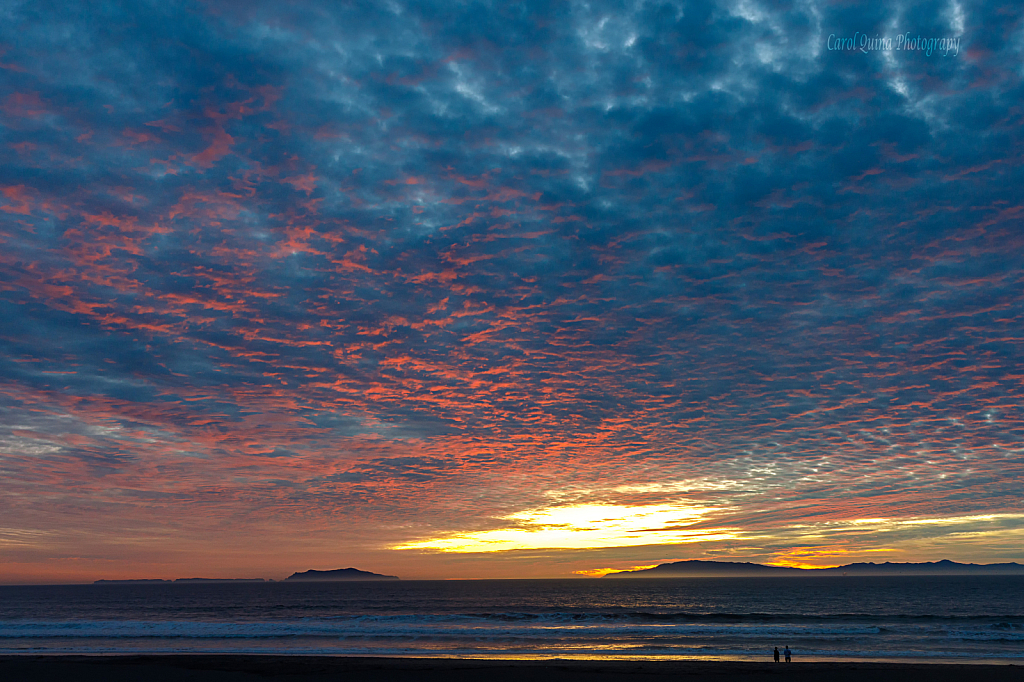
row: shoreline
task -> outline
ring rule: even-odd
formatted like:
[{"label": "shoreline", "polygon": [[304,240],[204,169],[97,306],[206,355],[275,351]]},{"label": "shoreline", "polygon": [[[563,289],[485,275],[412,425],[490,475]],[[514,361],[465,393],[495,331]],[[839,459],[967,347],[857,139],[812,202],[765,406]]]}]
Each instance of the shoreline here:
[{"label": "shoreline", "polygon": [[544,660],[345,656],[258,654],[166,654],[148,655],[105,653],[101,654],[25,654],[0,654],[0,676],[9,679],[64,679],[89,682],[147,679],[156,682],[185,679],[207,682],[256,679],[321,680],[345,680],[351,682],[520,682],[526,677],[532,682],[655,682],[662,679],[713,680],[717,682],[736,682],[774,679],[782,673],[789,679],[809,682],[825,679],[837,682],[913,682],[917,680],[936,682],[983,679],[995,682],[1024,682],[1024,665],[1018,663],[964,662],[809,661],[786,663],[722,660],[610,660],[557,658]]},{"label": "shoreline", "polygon": [[[433,655],[427,652],[402,653],[332,653],[321,651],[186,651],[148,650],[100,651],[45,651],[37,649],[20,651],[8,650],[0,651],[0,663],[5,659],[38,658],[79,658],[86,660],[105,658],[157,659],[164,658],[258,658],[307,659],[316,658],[329,660],[451,662],[522,664],[564,663],[657,664],[774,664],[770,654],[763,656],[689,655],[595,654],[565,654],[510,655],[506,653],[455,654],[442,652]],[[827,665],[866,664],[892,666],[913,666],[930,665],[1018,667],[1024,670],[1024,658],[978,658],[947,656],[924,657],[848,656],[818,656],[802,654],[794,657],[794,664],[816,664]]]}]

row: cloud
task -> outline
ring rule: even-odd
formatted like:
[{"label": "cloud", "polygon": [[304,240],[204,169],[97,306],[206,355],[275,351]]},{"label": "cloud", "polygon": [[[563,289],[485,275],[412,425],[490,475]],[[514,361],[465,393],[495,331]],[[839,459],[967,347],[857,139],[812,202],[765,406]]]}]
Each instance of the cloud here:
[{"label": "cloud", "polygon": [[[1011,105],[1021,98],[1018,55],[997,8],[975,5],[956,17],[934,3],[903,7],[713,3],[457,6],[426,3],[334,7],[318,4],[203,7],[113,5],[91,14],[69,14],[56,5],[12,6],[0,32],[0,332],[0,501],[6,523],[45,550],[55,527],[102,535],[129,515],[139,520],[121,539],[164,537],[213,561],[228,537],[266,537],[268,523],[301,556],[336,556],[341,546],[361,552],[548,524],[521,515],[566,507],[729,509],[706,519],[721,528],[809,527],[861,518],[980,518],[1019,510],[1024,420],[1021,411],[1020,140]],[[828,51],[827,35],[908,31],[964,37],[959,56]],[[980,558],[1023,559],[999,534],[969,541]],[[900,541],[930,553],[923,525],[901,529]],[[108,545],[88,550],[64,539],[68,555],[113,556]],[[429,553],[415,571],[441,570]],[[801,529],[784,538],[801,547]]]}]

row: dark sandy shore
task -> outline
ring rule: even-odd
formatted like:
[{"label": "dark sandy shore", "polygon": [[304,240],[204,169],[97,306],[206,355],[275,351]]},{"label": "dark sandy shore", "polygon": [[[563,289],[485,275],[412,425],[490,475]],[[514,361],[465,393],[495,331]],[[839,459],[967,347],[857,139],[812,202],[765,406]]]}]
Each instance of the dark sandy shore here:
[{"label": "dark sandy shore", "polygon": [[934,664],[863,662],[823,663],[811,662],[784,664],[719,661],[602,661],[586,660],[524,661],[445,659],[409,659],[234,655],[175,655],[125,656],[0,656],[0,680],[16,682],[23,680],[58,680],[70,682],[117,682],[128,681],[153,682],[217,682],[258,680],[381,682],[656,682],[672,680],[722,682],[768,680],[807,682],[946,682],[965,680],[984,682],[1024,682],[1024,666],[1006,665]]}]

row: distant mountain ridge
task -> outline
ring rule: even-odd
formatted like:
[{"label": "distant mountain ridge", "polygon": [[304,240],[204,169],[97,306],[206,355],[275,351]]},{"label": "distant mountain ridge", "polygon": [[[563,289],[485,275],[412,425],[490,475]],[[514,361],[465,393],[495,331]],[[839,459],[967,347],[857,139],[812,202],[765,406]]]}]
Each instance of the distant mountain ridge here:
[{"label": "distant mountain ridge", "polygon": [[344,568],[324,571],[316,570],[310,570],[303,572],[295,572],[284,581],[297,582],[322,582],[345,581],[379,581],[400,580],[395,576],[378,574],[353,568]]},{"label": "distant mountain ridge", "polygon": [[833,572],[841,572],[862,574],[880,571],[896,572],[898,574],[914,574],[918,575],[935,574],[964,574],[1009,575],[1020,574],[1024,575],[1024,565],[1015,562],[992,564],[959,563],[948,560],[942,560],[935,562],[911,563],[898,563],[888,562],[877,564],[871,562],[865,563],[856,563],[829,569],[815,569]]},{"label": "distant mountain ridge", "polygon": [[743,563],[691,560],[658,565],[654,568],[631,571],[626,571],[607,574],[605,577],[656,577],[680,575],[697,576],[752,576],[797,575],[802,569],[786,567],[769,566],[747,562]]},{"label": "distant mountain ridge", "polygon": [[1024,575],[1024,566],[1015,562],[995,564],[964,564],[947,560],[919,563],[857,563],[831,568],[813,569],[773,566],[751,563],[691,560],[664,564],[648,569],[609,573],[603,577],[620,578],[699,577],[738,577],[820,575]]}]

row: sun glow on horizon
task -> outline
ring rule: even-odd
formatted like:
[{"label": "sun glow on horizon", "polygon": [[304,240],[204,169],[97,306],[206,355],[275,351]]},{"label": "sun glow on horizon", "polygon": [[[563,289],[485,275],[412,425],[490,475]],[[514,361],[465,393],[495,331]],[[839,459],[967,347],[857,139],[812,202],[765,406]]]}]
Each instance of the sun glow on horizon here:
[{"label": "sun glow on horizon", "polygon": [[646,564],[644,565],[638,565],[625,568],[612,568],[608,567],[604,568],[588,569],[573,571],[573,575],[580,575],[588,577],[602,577],[607,574],[628,571],[636,571],[654,568],[660,564]]},{"label": "sun glow on horizon", "polygon": [[502,518],[515,524],[505,528],[449,534],[442,537],[394,545],[392,549],[417,549],[459,553],[482,553],[526,549],[585,549],[663,544],[682,544],[702,541],[734,539],[734,529],[722,528],[685,530],[719,508],[682,504],[670,504],[639,506],[584,504],[527,510]]}]

